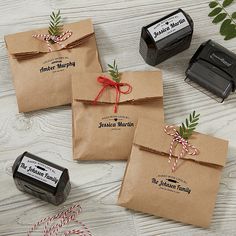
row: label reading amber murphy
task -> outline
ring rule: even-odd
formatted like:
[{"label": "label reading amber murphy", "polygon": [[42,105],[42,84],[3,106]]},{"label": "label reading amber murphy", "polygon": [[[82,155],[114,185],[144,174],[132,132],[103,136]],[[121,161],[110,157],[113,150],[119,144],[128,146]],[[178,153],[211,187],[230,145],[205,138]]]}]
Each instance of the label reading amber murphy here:
[{"label": "label reading amber murphy", "polygon": [[48,60],[44,62],[42,67],[39,69],[40,73],[50,72],[54,73],[58,72],[63,71],[71,67],[75,67],[76,65],[75,61],[72,61],[68,58],[70,57],[59,57],[57,58]]}]

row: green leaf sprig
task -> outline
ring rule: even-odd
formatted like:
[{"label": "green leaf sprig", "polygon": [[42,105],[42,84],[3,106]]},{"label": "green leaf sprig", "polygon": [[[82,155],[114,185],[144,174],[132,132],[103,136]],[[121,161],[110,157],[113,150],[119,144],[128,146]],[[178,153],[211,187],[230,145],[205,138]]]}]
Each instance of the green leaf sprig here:
[{"label": "green leaf sprig", "polygon": [[115,82],[119,83],[121,78],[120,79],[120,74],[118,70],[118,67],[115,60],[114,59],[113,65],[108,64],[109,69],[108,71],[110,75]]},{"label": "green leaf sprig", "polygon": [[61,20],[60,9],[57,13],[53,12],[52,13],[50,16],[50,22],[48,31],[50,35],[54,36],[58,36],[62,34],[63,30],[63,23],[62,25]]},{"label": "green leaf sprig", "polygon": [[188,140],[189,138],[192,134],[198,124],[199,119],[200,115],[201,114],[196,114],[196,113],[194,110],[193,113],[189,115],[189,119],[187,118],[184,125],[184,122],[180,127],[179,132],[180,136],[185,139]]},{"label": "green leaf sprig", "polygon": [[219,0],[214,0],[209,3],[209,7],[213,10],[209,13],[208,17],[214,17],[213,21],[212,22],[216,24],[222,22],[220,29],[220,33],[223,37],[224,35],[224,40],[229,40],[236,37],[236,12],[234,12],[231,14],[228,12],[226,8],[231,5],[234,1],[235,0],[224,0],[223,3],[220,3]]}]

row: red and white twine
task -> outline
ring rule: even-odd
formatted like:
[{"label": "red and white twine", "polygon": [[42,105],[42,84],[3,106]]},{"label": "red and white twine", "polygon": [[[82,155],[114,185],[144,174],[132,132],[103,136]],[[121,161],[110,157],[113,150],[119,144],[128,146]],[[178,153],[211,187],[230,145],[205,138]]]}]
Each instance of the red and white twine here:
[{"label": "red and white twine", "polygon": [[173,148],[175,143],[179,143],[182,145],[182,149],[180,154],[179,154],[175,160],[173,165],[171,169],[172,169],[172,172],[175,172],[179,159],[183,158],[186,154],[193,155],[197,155],[199,154],[199,150],[194,146],[190,144],[187,140],[181,137],[179,133],[174,127],[175,126],[166,126],[164,129],[165,133],[171,136],[173,136],[173,138],[171,142],[169,152],[169,156],[168,163],[171,163],[171,161],[173,153]]},{"label": "red and white twine", "polygon": [[54,41],[53,42],[58,44],[63,48],[66,46],[61,43],[66,40],[70,37],[71,37],[72,33],[72,31],[68,30],[66,31],[60,35],[59,36],[55,36],[48,34],[34,34],[31,36],[42,41],[45,41],[47,44],[49,52],[52,52],[52,47],[51,49],[50,41]]},{"label": "red and white twine", "polygon": [[[91,232],[90,231],[86,226],[86,225],[76,219],[76,218],[81,212],[81,207],[79,204],[75,204],[66,210],[59,213],[53,216],[46,217],[42,219],[33,225],[29,231],[28,230],[27,236],[31,236],[34,231],[40,226],[44,224],[43,231],[43,236],[55,236],[59,234],[59,233],[65,236],[76,234],[80,236],[92,236]],[[68,224],[72,221],[79,225],[80,229],[76,229],[68,230],[60,233],[60,229],[64,226]],[[55,222],[54,224],[52,223]]]}]

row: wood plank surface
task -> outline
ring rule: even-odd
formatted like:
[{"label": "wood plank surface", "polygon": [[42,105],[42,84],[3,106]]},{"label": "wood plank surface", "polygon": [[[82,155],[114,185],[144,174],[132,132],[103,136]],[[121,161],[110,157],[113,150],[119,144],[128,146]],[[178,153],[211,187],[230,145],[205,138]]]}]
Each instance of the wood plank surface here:
[{"label": "wood plank surface", "polygon": [[[43,0],[39,1],[31,0],[6,0],[0,2],[0,138],[0,236],[25,235],[30,226],[41,218],[58,212],[64,206],[68,206],[75,202],[80,202],[84,211],[79,218],[88,225],[94,236],[117,236],[192,235],[196,236],[205,235],[236,235],[236,109],[236,95],[234,94],[223,104],[219,104],[184,82],[184,74],[190,58],[201,43],[211,38],[215,40],[236,53],[236,40],[226,41],[219,35],[219,26],[213,25],[208,15],[209,11],[207,0],[196,1],[192,0],[109,0]],[[164,79],[164,105],[166,122],[177,124],[194,109],[201,113],[201,122],[198,131],[226,139],[230,141],[227,165],[224,169],[211,227],[207,230],[124,209],[116,205],[117,198],[126,162],[76,162],[72,160],[72,151],[71,110],[70,105],[19,115],[3,35],[37,28],[48,27],[48,17],[52,10],[60,9],[67,22],[75,22],[89,17],[93,19],[100,56],[104,70],[108,69],[106,65],[116,58],[121,70],[155,70],[144,62],[139,53],[139,41],[141,27],[181,7],[190,14],[195,24],[195,29],[192,44],[189,49],[170,59],[158,66],[163,71]],[[17,156],[25,151],[29,151],[68,168],[70,172],[72,190],[67,201],[61,206],[57,207],[18,191],[14,184],[11,171],[11,167]],[[43,235],[38,232],[34,235]]]}]

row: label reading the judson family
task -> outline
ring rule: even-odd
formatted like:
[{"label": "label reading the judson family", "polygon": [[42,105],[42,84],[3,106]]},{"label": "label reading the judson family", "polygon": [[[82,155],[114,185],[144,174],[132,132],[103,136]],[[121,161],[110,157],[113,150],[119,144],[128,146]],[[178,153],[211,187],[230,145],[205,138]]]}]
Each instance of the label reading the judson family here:
[{"label": "label reading the judson family", "polygon": [[54,187],[56,187],[62,174],[62,171],[47,165],[43,163],[27,157],[23,157],[23,158],[18,168],[18,172],[19,172],[30,177],[42,182],[43,182]]},{"label": "label reading the judson family", "polygon": [[176,14],[171,16],[170,17],[163,20],[148,28],[148,30],[156,42],[188,26],[189,26],[188,20],[182,12],[180,12]]}]

